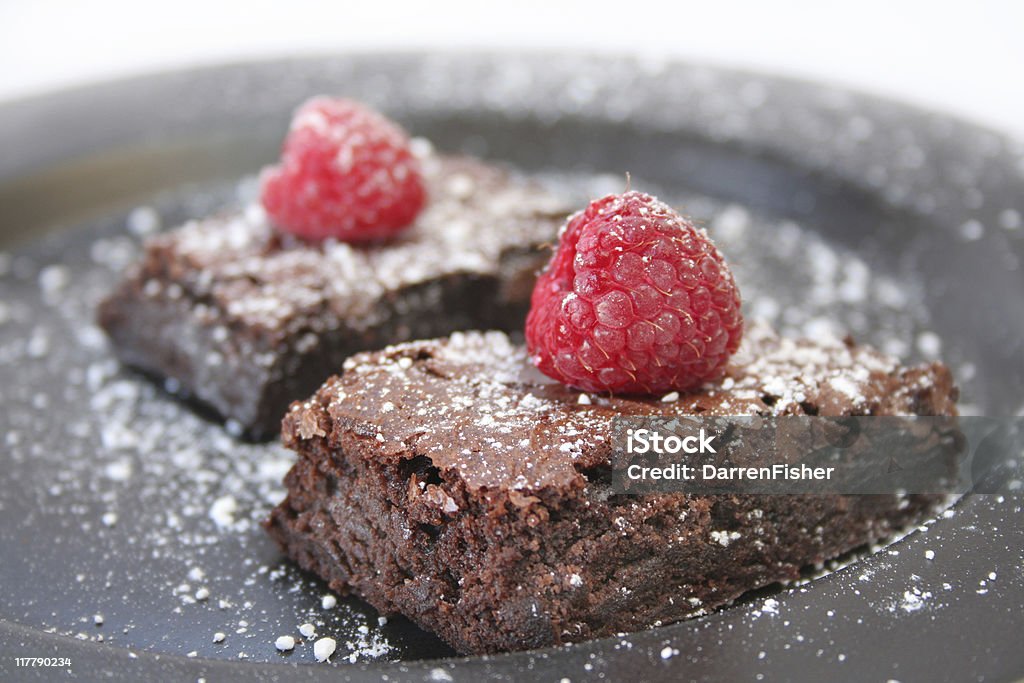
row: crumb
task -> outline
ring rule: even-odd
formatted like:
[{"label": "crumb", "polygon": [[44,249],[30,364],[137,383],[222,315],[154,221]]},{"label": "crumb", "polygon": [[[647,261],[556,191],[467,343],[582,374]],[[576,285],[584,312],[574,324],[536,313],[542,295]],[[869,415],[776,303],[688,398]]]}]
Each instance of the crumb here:
[{"label": "crumb", "polygon": [[314,655],[317,661],[323,662],[329,660],[335,651],[336,647],[336,642],[333,638],[325,637],[317,640],[314,644]]}]

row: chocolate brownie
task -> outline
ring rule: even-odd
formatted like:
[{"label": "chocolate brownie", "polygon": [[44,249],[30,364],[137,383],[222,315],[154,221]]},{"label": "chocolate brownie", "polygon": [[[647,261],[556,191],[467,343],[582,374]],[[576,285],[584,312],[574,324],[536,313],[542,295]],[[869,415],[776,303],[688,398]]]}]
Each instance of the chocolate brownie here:
[{"label": "chocolate brownie", "polygon": [[466,328],[521,329],[536,273],[550,255],[543,246],[553,241],[566,213],[558,201],[535,184],[518,179],[501,170],[467,158],[426,154],[421,162],[430,200],[413,225],[395,241],[361,248],[338,242],[307,243],[274,230],[259,207],[195,222],[149,240],[143,258],[99,309],[99,319],[123,362],[172,381],[168,384],[239,424],[254,437],[276,434],[289,403],[314,391],[350,354],[409,339],[433,337]]},{"label": "chocolate brownie", "polygon": [[956,414],[957,391],[942,364],[907,367],[869,348],[842,341],[792,341],[755,324],[721,380],[675,400],[588,396],[545,378],[530,365],[525,350],[500,332],[452,334],[448,339],[414,342],[355,356],[309,400],[293,404],[283,423],[283,442],[300,456],[286,478],[288,495],[264,524],[286,553],[302,567],[324,578],[333,590],[354,592],[384,613],[400,613],[442,637],[461,653],[482,653],[554,645],[664,624],[711,610],[754,588],[797,577],[802,568],[878,539],[931,513],[940,495],[694,495],[681,493],[615,494],[608,483],[612,418],[624,415],[863,415]]}]

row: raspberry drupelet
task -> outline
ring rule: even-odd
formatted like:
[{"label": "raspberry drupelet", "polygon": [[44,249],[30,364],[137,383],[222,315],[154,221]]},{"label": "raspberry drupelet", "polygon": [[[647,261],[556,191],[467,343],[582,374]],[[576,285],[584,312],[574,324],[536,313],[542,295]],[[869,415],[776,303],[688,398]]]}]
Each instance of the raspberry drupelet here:
[{"label": "raspberry drupelet", "polygon": [[307,240],[337,239],[350,242],[368,242],[392,237],[413,222],[427,199],[417,160],[411,151],[408,137],[397,125],[378,113],[355,101],[315,96],[297,110],[284,143],[279,165],[266,168],[261,175],[261,203],[277,227]]},{"label": "raspberry drupelet", "polygon": [[707,234],[665,204],[647,194],[633,191],[598,199],[568,220],[551,261],[535,285],[526,326],[526,340],[533,363],[546,375],[585,391],[642,394],[691,390],[716,377],[740,344],[743,327],[739,292],[729,268]]}]

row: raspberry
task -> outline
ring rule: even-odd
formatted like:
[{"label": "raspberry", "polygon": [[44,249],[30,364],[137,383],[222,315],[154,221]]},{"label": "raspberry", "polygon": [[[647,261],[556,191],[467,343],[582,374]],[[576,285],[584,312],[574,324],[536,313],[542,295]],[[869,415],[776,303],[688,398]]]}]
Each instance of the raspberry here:
[{"label": "raspberry", "polygon": [[265,169],[261,177],[261,201],[268,214],[278,227],[306,239],[317,240],[331,237],[350,242],[372,241],[391,237],[412,222],[425,203],[426,195],[418,164],[411,151],[407,136],[397,125],[371,109],[352,101],[317,96],[307,101],[296,112],[283,146],[280,164]]},{"label": "raspberry", "polygon": [[535,285],[526,326],[526,339],[532,360],[544,374],[585,391],[655,394],[672,390],[690,390],[715,377],[740,344],[743,326],[738,288],[722,256],[706,234],[662,202],[644,193],[631,192],[601,198],[568,219],[553,258]]}]

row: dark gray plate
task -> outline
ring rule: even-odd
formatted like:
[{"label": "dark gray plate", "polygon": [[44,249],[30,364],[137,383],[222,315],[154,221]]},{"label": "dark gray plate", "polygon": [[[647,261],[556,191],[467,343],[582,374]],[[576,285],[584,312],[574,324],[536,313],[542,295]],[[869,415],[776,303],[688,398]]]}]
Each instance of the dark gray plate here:
[{"label": "dark gray plate", "polygon": [[[1024,149],[995,134],[941,115],[826,87],[689,65],[561,56],[465,55],[375,55],[246,64],[135,79],[0,106],[0,230],[6,251],[0,259],[0,366],[4,478],[0,486],[0,679],[117,680],[363,680],[596,679],[1004,680],[1023,676],[1024,535],[1018,453],[1009,453],[995,493],[969,495],[933,523],[880,550],[845,559],[846,566],[796,587],[770,589],[697,621],[547,651],[463,659],[401,618],[380,626],[372,609],[351,598],[328,610],[319,605],[324,587],[283,562],[255,525],[278,495],[289,456],[273,444],[243,445],[116,364],[91,321],[91,308],[135,252],[151,211],[127,215],[138,204],[149,204],[166,224],[198,216],[252,190],[237,180],[272,159],[291,107],[312,93],[336,92],[372,102],[445,149],[469,151],[537,173],[576,198],[621,188],[623,173],[704,219],[735,265],[750,315],[764,316],[794,334],[831,325],[912,359],[940,353],[959,376],[969,410],[986,415],[1019,415],[1024,403],[1024,290],[1019,265],[1024,252]],[[314,664],[309,643],[281,656],[272,643],[307,620],[340,642],[332,664]],[[71,667],[19,668],[14,657],[67,657]]]}]

